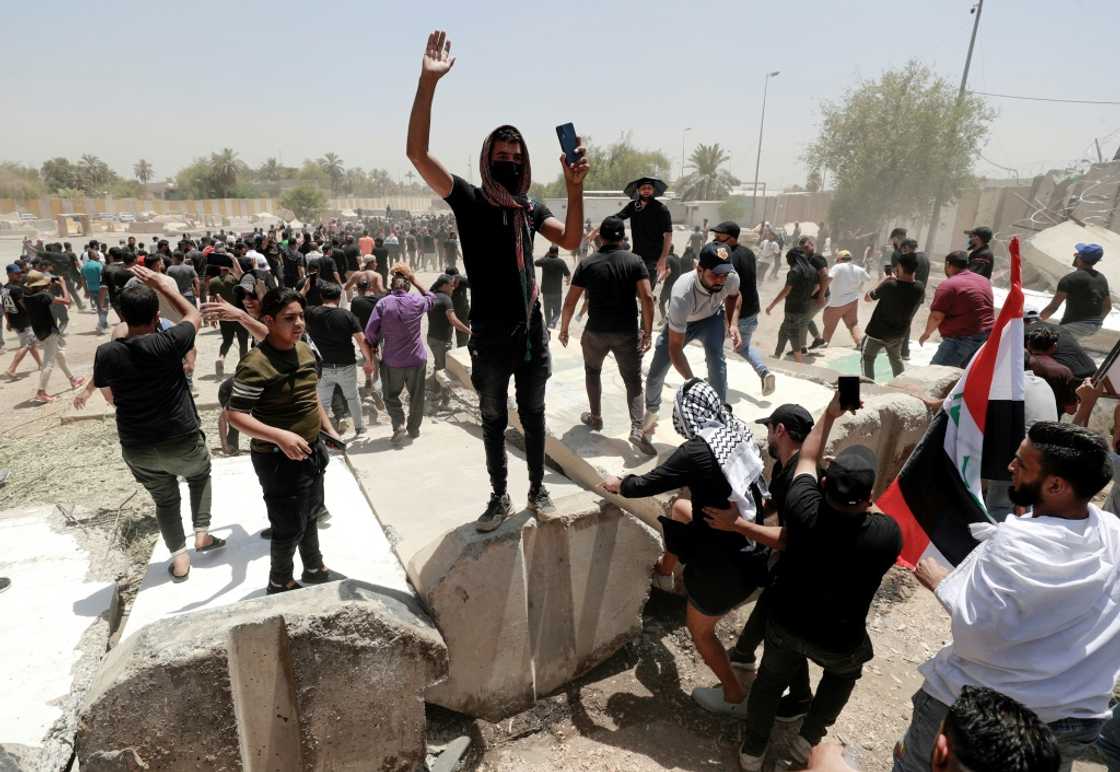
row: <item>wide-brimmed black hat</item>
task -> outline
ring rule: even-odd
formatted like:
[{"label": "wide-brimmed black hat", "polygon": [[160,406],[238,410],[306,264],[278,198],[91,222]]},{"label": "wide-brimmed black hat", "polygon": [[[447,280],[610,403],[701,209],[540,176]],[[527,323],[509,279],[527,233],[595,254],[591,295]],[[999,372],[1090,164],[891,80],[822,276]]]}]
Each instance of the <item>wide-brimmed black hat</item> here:
[{"label": "wide-brimmed black hat", "polygon": [[654,185],[654,196],[660,196],[664,194],[668,187],[666,183],[657,178],[647,176],[639,178],[627,184],[624,189],[624,193],[629,197],[633,198],[637,197],[637,191],[640,186],[647,183]]}]

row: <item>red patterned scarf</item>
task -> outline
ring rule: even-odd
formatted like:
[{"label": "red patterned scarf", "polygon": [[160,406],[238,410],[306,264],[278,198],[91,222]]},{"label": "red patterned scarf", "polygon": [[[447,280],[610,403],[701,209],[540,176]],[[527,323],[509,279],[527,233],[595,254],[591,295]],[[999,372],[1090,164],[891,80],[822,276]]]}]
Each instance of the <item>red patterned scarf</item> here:
[{"label": "red patterned scarf", "polygon": [[493,179],[490,170],[491,153],[495,134],[503,129],[514,129],[506,124],[497,128],[485,140],[480,158],[480,168],[483,197],[493,206],[512,210],[515,236],[515,249],[517,266],[521,280],[527,325],[538,296],[538,289],[532,261],[526,259],[526,253],[532,249],[528,217],[533,205],[527,196],[531,181],[531,168],[528,150],[522,137],[522,169],[520,189],[514,195]]}]

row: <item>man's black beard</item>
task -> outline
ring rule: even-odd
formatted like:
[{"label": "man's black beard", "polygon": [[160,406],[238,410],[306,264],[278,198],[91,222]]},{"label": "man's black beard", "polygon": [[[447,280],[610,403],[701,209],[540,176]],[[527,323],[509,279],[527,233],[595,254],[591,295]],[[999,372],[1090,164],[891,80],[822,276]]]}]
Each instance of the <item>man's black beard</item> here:
[{"label": "man's black beard", "polygon": [[1024,484],[1019,487],[1012,487],[1008,489],[1008,497],[1011,502],[1018,506],[1036,506],[1041,500],[1041,495],[1042,481],[1038,480],[1031,484]]},{"label": "man's black beard", "polygon": [[779,455],[778,449],[776,443],[768,443],[767,448],[768,453],[772,459],[776,460],[780,460]]}]

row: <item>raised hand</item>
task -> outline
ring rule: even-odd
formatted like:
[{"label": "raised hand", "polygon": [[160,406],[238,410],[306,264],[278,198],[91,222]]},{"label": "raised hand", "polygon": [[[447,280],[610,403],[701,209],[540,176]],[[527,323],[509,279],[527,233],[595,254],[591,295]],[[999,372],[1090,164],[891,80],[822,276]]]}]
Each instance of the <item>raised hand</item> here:
[{"label": "raised hand", "polygon": [[430,33],[422,62],[422,76],[437,80],[450,71],[455,62],[455,58],[451,56],[451,43],[444,31],[437,30]]}]

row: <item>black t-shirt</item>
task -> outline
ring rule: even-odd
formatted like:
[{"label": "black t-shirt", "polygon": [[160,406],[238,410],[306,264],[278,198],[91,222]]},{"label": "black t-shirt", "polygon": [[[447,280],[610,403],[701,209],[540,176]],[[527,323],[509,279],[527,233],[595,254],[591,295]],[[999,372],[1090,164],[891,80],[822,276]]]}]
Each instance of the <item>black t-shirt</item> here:
[{"label": "black t-shirt", "polygon": [[363,330],[354,314],[350,311],[333,306],[308,305],[305,311],[308,331],[325,364],[336,365],[352,365],[356,363],[353,335]]},{"label": "black t-shirt", "polygon": [[756,270],[757,262],[756,257],[752,250],[739,243],[732,251],[731,260],[739,277],[739,293],[742,298],[742,305],[740,311],[740,318],[745,318],[757,315],[760,309],[760,303],[757,289]]},{"label": "black t-shirt", "polygon": [[233,268],[233,256],[228,253],[221,253],[214,251],[205,257],[207,262],[205,274],[209,277],[213,277],[221,275],[221,268]]},{"label": "black t-shirt", "polygon": [[102,283],[106,286],[111,306],[116,304],[118,295],[125,285],[134,276],[122,262],[115,262],[105,266],[102,276]]},{"label": "black t-shirt", "polygon": [[811,309],[813,292],[819,287],[819,279],[813,268],[806,260],[798,259],[788,270],[786,278],[786,285],[791,289],[784,299],[784,310],[788,313],[804,314]]},{"label": "black t-shirt", "polygon": [[3,311],[12,327],[17,331],[24,331],[30,323],[27,313],[22,303],[25,293],[25,288],[21,285],[13,282],[3,286]]},{"label": "black t-shirt", "polygon": [[453,292],[451,296],[454,304],[454,309],[458,318],[465,323],[470,314],[470,296],[469,291],[470,285],[466,276],[460,276],[458,284]]},{"label": "black t-shirt", "polygon": [[866,635],[866,618],[872,600],[884,575],[894,563],[901,550],[901,531],[893,519],[881,514],[839,512],[826,502],[815,478],[807,473],[795,477],[789,488],[784,509],[785,548],[781,555],[775,581],[768,591],[772,619],[791,632],[826,650],[839,653],[851,652],[862,643]]},{"label": "black t-shirt", "polygon": [[571,281],[572,285],[583,288],[589,296],[589,317],[585,328],[590,331],[608,333],[612,332],[631,333],[636,331],[638,323],[638,308],[636,289],[639,281],[650,278],[646,265],[637,255],[621,249],[604,252],[597,252],[583,259],[577,266]]},{"label": "black t-shirt", "polygon": [[553,257],[547,255],[535,261],[535,265],[541,268],[541,293],[547,295],[558,295],[562,293],[562,281],[564,277],[571,275],[565,260],[558,256]]},{"label": "black t-shirt", "polygon": [[665,233],[672,233],[672,219],[669,209],[659,201],[652,199],[643,205],[639,200],[632,200],[616,215],[622,220],[630,219],[634,251],[638,255],[648,264],[659,260],[662,252]]},{"label": "black t-shirt", "polygon": [[1057,286],[1057,291],[1066,294],[1065,307],[1061,323],[1065,324],[1083,321],[1098,321],[1104,318],[1104,305],[1110,294],[1108,282],[1104,275],[1092,268],[1081,268],[1062,277]]},{"label": "black t-shirt", "polygon": [[790,458],[788,463],[783,465],[780,460],[775,460],[772,470],[769,491],[772,505],[777,513],[780,524],[784,523],[784,510],[789,490],[793,480],[795,471],[799,458],[799,452],[795,452]]},{"label": "black t-shirt", "polygon": [[357,296],[352,299],[350,305],[350,309],[357,319],[360,325],[362,330],[364,330],[368,322],[370,316],[376,303],[377,299],[368,295],[366,296]]},{"label": "black t-shirt", "polygon": [[299,268],[305,264],[305,259],[303,254],[295,249],[285,249],[282,253],[282,263],[285,287],[293,287],[299,279]]},{"label": "black t-shirt", "polygon": [[924,298],[924,286],[918,282],[906,282],[896,279],[886,282],[869,293],[878,302],[866,327],[865,333],[880,340],[891,340],[908,334],[912,317]]},{"label": "black t-shirt", "polygon": [[23,305],[28,315],[33,332],[40,341],[46,340],[52,333],[59,332],[52,309],[54,297],[48,288],[33,292],[27,292],[23,298]]},{"label": "black t-shirt", "polygon": [[[471,326],[522,324],[528,322],[522,286],[522,277],[526,274],[535,281],[530,254],[523,255],[528,265],[524,275],[518,268],[515,248],[514,211],[489,204],[480,188],[455,175],[453,187],[446,200],[455,214],[466,272],[470,279],[473,300],[470,317]],[[527,253],[531,250],[534,236],[553,213],[543,204],[530,198],[526,220],[528,224],[522,242]]]},{"label": "black t-shirt", "polygon": [[[817,253],[804,256],[811,268],[818,282],[818,286],[812,294],[813,297],[817,297],[819,293],[820,271],[828,268],[828,264],[827,259]],[[826,298],[831,292],[826,290]]]},{"label": "black t-shirt", "polygon": [[196,407],[187,382],[182,361],[194,345],[196,330],[190,322],[180,322],[167,330],[113,341],[100,345],[95,354],[93,373],[94,386],[101,388],[110,387],[115,402],[118,433],[123,447],[143,447],[181,437],[198,431],[200,426]]},{"label": "black t-shirt", "polygon": [[1075,377],[1082,380],[1095,374],[1097,367],[1096,363],[1089,357],[1074,335],[1067,330],[1063,330],[1060,325],[1036,320],[1031,326],[1038,325],[1056,332],[1058,336],[1056,349],[1053,354],[1053,358],[1070,369]]},{"label": "black t-shirt", "polygon": [[436,292],[434,303],[428,314],[428,337],[443,341],[450,341],[452,337],[452,327],[446,313],[454,310],[453,302],[450,296],[443,292]]},{"label": "black t-shirt", "polygon": [[968,270],[990,279],[992,273],[994,258],[992,251],[988,245],[982,245],[982,246],[970,252]]},{"label": "black t-shirt", "polygon": [[344,248],[343,253],[346,266],[345,270],[350,271],[354,271],[359,270],[360,250],[356,245],[350,244]]},{"label": "black t-shirt", "polygon": [[373,249],[371,254],[376,258],[376,270],[381,273],[387,273],[388,269],[388,257],[389,253],[387,249],[383,247],[376,247]]},{"label": "black t-shirt", "polygon": [[323,255],[324,256],[309,258],[307,260],[307,266],[308,270],[317,269],[320,276],[321,280],[336,283],[338,278],[338,271],[337,266],[334,260],[331,256]]}]

